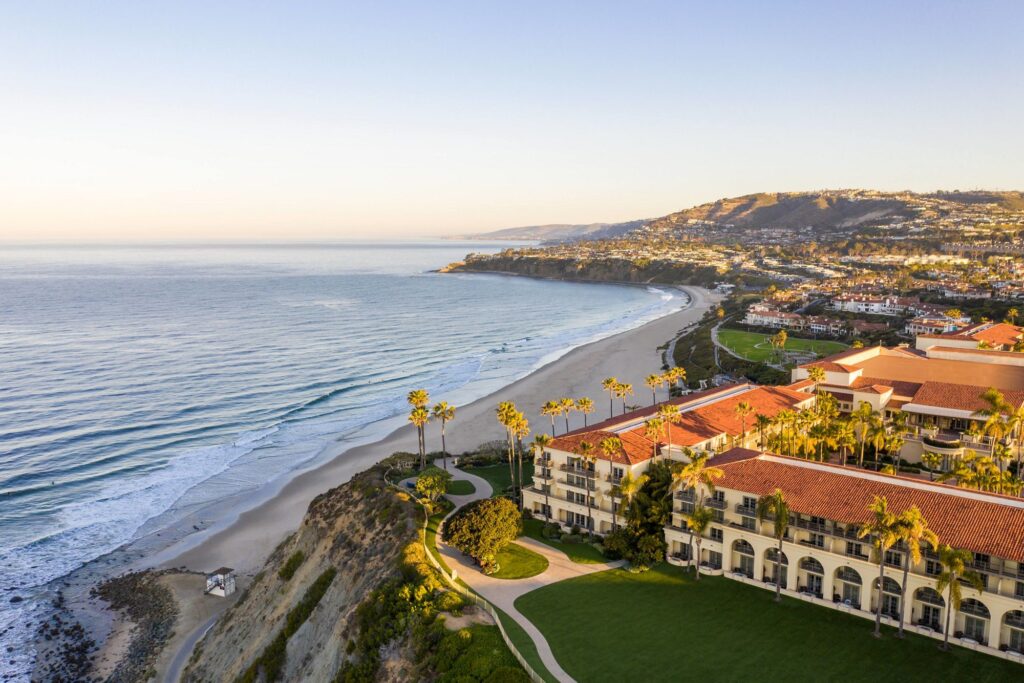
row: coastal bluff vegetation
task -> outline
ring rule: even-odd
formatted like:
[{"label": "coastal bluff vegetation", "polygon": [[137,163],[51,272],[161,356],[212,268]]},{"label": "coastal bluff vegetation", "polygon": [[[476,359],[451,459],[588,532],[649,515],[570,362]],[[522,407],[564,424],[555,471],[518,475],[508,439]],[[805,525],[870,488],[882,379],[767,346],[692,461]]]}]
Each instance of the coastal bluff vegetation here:
[{"label": "coastal bluff vegetation", "polygon": [[[493,626],[479,625],[453,630],[444,619],[463,614],[463,598],[447,588],[427,559],[422,541],[423,509],[409,494],[388,484],[403,478],[402,465],[414,462],[415,455],[396,454],[343,484],[317,497],[311,503],[299,529],[278,546],[239,599],[196,646],[181,679],[189,683],[288,681],[345,681],[485,680],[474,674],[501,675],[500,681],[526,679]],[[458,677],[472,664],[474,676]]]}]

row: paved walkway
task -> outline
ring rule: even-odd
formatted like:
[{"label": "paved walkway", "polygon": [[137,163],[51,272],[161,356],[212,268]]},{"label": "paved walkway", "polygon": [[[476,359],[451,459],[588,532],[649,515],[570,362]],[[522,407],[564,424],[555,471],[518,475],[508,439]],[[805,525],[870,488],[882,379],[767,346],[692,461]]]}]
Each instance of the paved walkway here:
[{"label": "paved walkway", "polygon": [[[574,680],[564,671],[555,658],[548,643],[542,633],[523,615],[516,609],[514,603],[521,596],[533,590],[560,581],[623,566],[623,561],[604,564],[578,564],[573,562],[561,551],[528,537],[521,537],[515,542],[544,556],[549,562],[548,568],[537,576],[516,580],[497,579],[483,574],[472,559],[446,544],[439,542],[438,549],[453,572],[476,592],[506,613],[518,623],[533,640],[541,660],[553,676],[560,681],[570,682]],[[453,479],[470,481],[476,489],[474,494],[462,496],[448,496],[458,508],[472,501],[490,497],[493,490],[487,481],[473,474],[450,468]]]}]

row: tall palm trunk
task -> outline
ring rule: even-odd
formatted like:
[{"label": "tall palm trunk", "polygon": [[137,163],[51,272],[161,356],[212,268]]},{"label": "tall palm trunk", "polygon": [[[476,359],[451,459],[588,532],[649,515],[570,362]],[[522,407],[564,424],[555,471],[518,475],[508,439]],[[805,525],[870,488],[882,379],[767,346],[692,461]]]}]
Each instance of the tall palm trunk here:
[{"label": "tall palm trunk", "polygon": [[586,496],[587,518],[588,520],[587,527],[588,534],[592,532],[593,528],[593,522],[591,510],[591,498],[590,494],[591,488],[591,480],[589,476],[585,476],[586,486]]},{"label": "tall palm trunk", "polygon": [[525,500],[523,494],[523,463],[524,451],[521,444],[520,445],[517,453],[518,469],[518,481],[519,501],[521,513],[525,508]]},{"label": "tall palm trunk", "polygon": [[[952,609],[952,584],[947,593],[947,597],[945,609],[945,620],[943,650],[948,650],[950,620]],[[954,576],[953,581],[957,580]]]},{"label": "tall palm trunk", "polygon": [[508,445],[508,459],[510,474],[510,483],[512,485],[514,496],[516,492],[516,484],[514,466],[515,450],[514,452],[515,442],[511,427],[507,431]]},{"label": "tall palm trunk", "polygon": [[569,414],[567,411],[564,415],[566,433],[570,432],[569,431]]},{"label": "tall palm trunk", "polygon": [[697,536],[696,540],[694,543],[694,535],[691,531],[690,537],[691,543],[691,549],[695,543],[696,549],[696,556],[691,556],[691,561],[693,564],[695,572],[695,581],[700,581],[700,567],[701,545],[701,536]]},{"label": "tall palm trunk", "polygon": [[609,390],[609,419],[613,418],[614,402],[614,398],[613,393]]},{"label": "tall palm trunk", "polygon": [[905,554],[903,570],[903,577],[901,587],[899,623],[897,638],[904,638],[904,629],[905,609],[907,586],[910,564],[910,553],[908,548]]},{"label": "tall palm trunk", "polygon": [[782,566],[783,550],[782,552],[783,540],[781,536],[778,540],[777,556],[776,561],[776,594],[775,599],[776,603],[781,602]]},{"label": "tall palm trunk", "polygon": [[443,467],[446,472],[447,470],[447,459],[446,440],[446,436],[445,431],[446,421],[442,418],[441,425],[442,455]]},{"label": "tall palm trunk", "polygon": [[879,551],[880,555],[879,566],[878,591],[878,603],[876,607],[874,637],[879,639],[881,636],[880,625],[882,605],[884,592],[883,590],[884,578],[884,552],[879,545]]}]

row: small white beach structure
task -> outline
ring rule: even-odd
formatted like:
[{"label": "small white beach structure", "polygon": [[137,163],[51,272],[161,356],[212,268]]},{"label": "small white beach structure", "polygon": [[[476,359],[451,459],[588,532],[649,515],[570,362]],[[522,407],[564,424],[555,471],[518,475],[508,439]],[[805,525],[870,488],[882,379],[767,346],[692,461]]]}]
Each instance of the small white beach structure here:
[{"label": "small white beach structure", "polygon": [[233,568],[221,567],[206,575],[206,593],[224,597],[228,596],[235,592],[235,577]]}]

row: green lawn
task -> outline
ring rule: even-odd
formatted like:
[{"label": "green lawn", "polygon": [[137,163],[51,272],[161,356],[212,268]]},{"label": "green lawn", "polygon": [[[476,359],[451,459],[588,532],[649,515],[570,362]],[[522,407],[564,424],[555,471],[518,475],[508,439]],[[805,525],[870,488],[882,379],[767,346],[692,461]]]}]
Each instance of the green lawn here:
[{"label": "green lawn", "polygon": [[517,600],[515,606],[543,632],[561,666],[578,681],[752,681],[757,680],[800,681],[1010,681],[1024,678],[1021,665],[952,646],[950,653],[937,650],[939,642],[909,633],[901,642],[887,626],[880,640],[873,638],[871,621],[786,597],[777,605],[771,592],[720,577],[704,577],[698,582],[679,568],[661,565],[646,573],[634,574],[621,570],[611,570],[563,581],[528,593]]},{"label": "green lawn", "polygon": [[495,578],[504,579],[522,579],[538,575],[547,569],[549,563],[545,557],[529,549],[515,543],[510,543],[497,553],[497,561],[500,569],[491,575]]},{"label": "green lawn", "polygon": [[601,552],[588,543],[575,543],[558,541],[542,537],[541,532],[544,523],[540,520],[534,519],[524,520],[523,527],[523,535],[543,543],[562,552],[573,562],[583,564],[600,564],[608,561]]},{"label": "green lawn", "polygon": [[549,683],[555,683],[556,679],[548,670],[541,660],[533,641],[523,628],[511,617],[499,608],[495,607],[503,628],[515,647],[536,673]]},{"label": "green lawn", "polygon": [[[491,484],[493,491],[492,497],[495,497],[503,494],[506,488],[511,487],[511,480],[509,472],[508,462],[482,467],[468,468],[462,471],[479,476],[487,481]],[[533,466],[532,462],[523,462],[523,470],[524,486],[528,487],[532,481],[533,471]]]},{"label": "green lawn", "polygon": [[448,494],[461,496],[473,494],[476,490],[474,485],[470,482],[465,480],[454,480],[449,482],[447,489]]},{"label": "green lawn", "polygon": [[[768,341],[769,335],[732,329],[720,328],[718,332],[718,339],[722,344],[741,356],[751,361],[760,362],[774,360],[774,353]],[[801,339],[790,337],[785,346],[786,351],[801,351],[812,352],[820,356],[827,356],[845,350],[848,346],[837,341]]]}]

